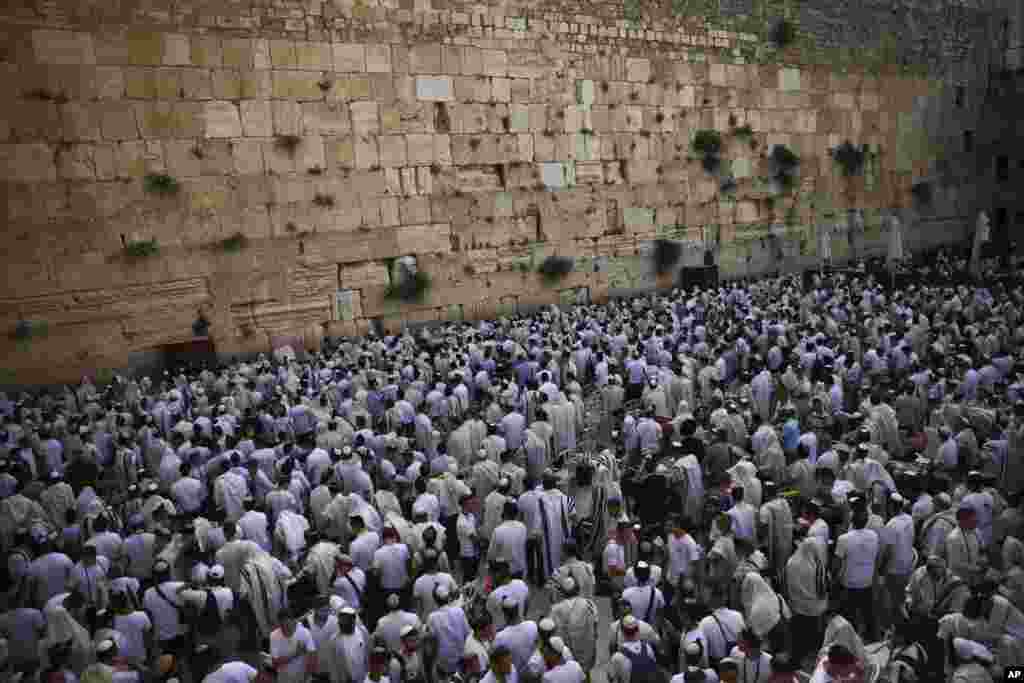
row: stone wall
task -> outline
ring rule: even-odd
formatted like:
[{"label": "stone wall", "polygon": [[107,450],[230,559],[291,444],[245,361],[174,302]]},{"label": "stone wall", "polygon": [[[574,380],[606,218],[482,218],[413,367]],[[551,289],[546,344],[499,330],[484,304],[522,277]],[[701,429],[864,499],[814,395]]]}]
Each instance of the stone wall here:
[{"label": "stone wall", "polygon": [[[712,234],[723,273],[736,275],[813,265],[820,226],[844,225],[847,207],[865,210],[864,250],[883,248],[885,214],[902,212],[910,245],[959,239],[975,196],[959,184],[939,188],[927,222],[916,220],[909,193],[913,181],[930,175],[953,131],[946,115],[955,79],[976,79],[990,59],[982,46],[993,13],[968,6],[952,34],[932,13],[963,2],[896,3],[911,8],[891,16],[891,3],[804,2],[798,12],[775,0],[677,0],[663,5],[583,2],[465,4],[448,0],[182,0],[8,1],[0,9],[0,83],[9,97],[0,127],[0,182],[6,199],[6,280],[0,295],[0,325],[36,332],[23,339],[0,339],[8,380],[22,382],[70,380],[97,366],[122,366],[139,354],[192,339],[199,315],[210,321],[209,334],[221,354],[267,350],[273,339],[295,334],[315,348],[324,334],[362,334],[377,320],[388,330],[407,322],[487,316],[525,306],[653,284],[642,253],[656,236],[688,241],[687,258],[699,263]],[[434,286],[414,305],[385,299],[394,259],[413,255]],[[691,156],[690,139],[701,128],[723,133],[724,172],[736,180],[730,193]],[[781,195],[768,182],[767,151],[782,143],[800,156],[800,183]],[[863,175],[844,178],[828,153],[846,139],[871,151]],[[576,269],[555,286],[545,286],[533,270],[552,253],[575,258]],[[794,43],[782,50],[767,40],[770,26],[784,15],[800,29]],[[131,258],[127,248],[154,239],[158,253]],[[782,249],[763,246],[774,232]],[[879,26],[895,27],[896,45]],[[750,139],[730,131],[750,125]],[[920,43],[937,31],[939,43]]]}]

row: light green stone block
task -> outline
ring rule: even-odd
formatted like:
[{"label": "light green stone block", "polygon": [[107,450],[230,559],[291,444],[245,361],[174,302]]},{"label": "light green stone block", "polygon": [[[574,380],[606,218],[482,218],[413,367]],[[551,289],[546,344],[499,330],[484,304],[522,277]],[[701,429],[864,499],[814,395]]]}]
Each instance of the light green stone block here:
[{"label": "light green stone block", "polygon": [[801,77],[799,69],[781,69],[779,72],[779,89],[783,91],[799,91],[801,88]]},{"label": "light green stone block", "polygon": [[575,162],[570,161],[563,164],[564,168],[565,187],[572,187],[576,185],[576,173]]},{"label": "light green stone block", "polygon": [[514,201],[511,193],[503,192],[495,194],[494,205],[496,215],[512,215],[514,211]]},{"label": "light green stone block", "polygon": [[586,107],[592,106],[595,100],[595,95],[594,82],[591,80],[576,80],[576,98],[577,104]]},{"label": "light green stone block", "polygon": [[529,129],[529,117],[528,110],[515,108],[510,113],[510,125],[513,130],[524,131]]},{"label": "light green stone block", "polygon": [[746,158],[739,158],[732,161],[732,173],[736,179],[748,178],[752,176],[753,168],[751,160]]},{"label": "light green stone block", "polygon": [[654,227],[655,214],[654,210],[641,207],[626,207],[623,212],[623,219],[626,226],[633,227]]},{"label": "light green stone block", "polygon": [[527,17],[510,17],[510,26],[513,31],[525,32],[527,29]]}]

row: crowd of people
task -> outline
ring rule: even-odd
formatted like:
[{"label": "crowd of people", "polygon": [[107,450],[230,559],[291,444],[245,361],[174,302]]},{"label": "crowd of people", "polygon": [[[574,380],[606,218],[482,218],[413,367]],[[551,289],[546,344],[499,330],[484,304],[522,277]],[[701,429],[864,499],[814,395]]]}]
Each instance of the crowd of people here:
[{"label": "crowd of people", "polygon": [[758,683],[904,681],[988,682],[1024,660],[1024,365],[1024,291],[1017,282],[953,280],[958,264],[939,256],[921,280],[900,287],[859,269],[682,290],[469,323],[449,323],[399,335],[335,340],[314,354],[285,348],[257,359],[78,386],[0,398],[0,573],[0,680],[22,683],[249,683],[253,681],[356,683],[588,683],[601,675],[609,683]]}]

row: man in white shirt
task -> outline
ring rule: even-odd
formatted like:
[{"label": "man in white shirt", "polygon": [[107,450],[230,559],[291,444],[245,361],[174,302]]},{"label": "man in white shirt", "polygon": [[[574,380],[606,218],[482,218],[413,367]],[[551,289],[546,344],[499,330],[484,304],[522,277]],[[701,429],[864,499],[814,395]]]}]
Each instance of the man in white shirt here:
[{"label": "man in white shirt", "polygon": [[660,623],[660,614],[665,605],[664,597],[661,591],[656,587],[651,579],[651,568],[647,562],[641,561],[636,565],[635,574],[638,585],[625,589],[622,594],[622,598],[630,604],[633,615],[649,624],[656,625]]},{"label": "man in white shirt", "polygon": [[503,507],[502,514],[503,521],[497,526],[491,536],[488,546],[488,559],[492,561],[496,559],[506,559],[509,563],[512,576],[519,578],[525,578],[527,570],[527,542],[529,534],[526,525],[518,519],[519,515],[518,506],[514,500],[508,500]]},{"label": "man in white shirt", "polygon": [[463,582],[469,582],[475,580],[477,574],[479,562],[479,546],[477,532],[477,523],[476,516],[469,509],[474,496],[468,492],[461,495],[459,501],[462,510],[457,519],[456,530],[458,538],[460,559]]},{"label": "man in white shirt", "polygon": [[434,597],[434,591],[441,586],[445,586],[451,594],[457,591],[458,585],[453,577],[449,574],[439,570],[438,561],[438,552],[431,547],[423,551],[423,563],[420,569],[420,574],[413,584],[413,596],[419,618],[425,622],[429,616],[437,607]]},{"label": "man in white shirt", "polygon": [[182,602],[178,595],[179,589],[186,584],[170,580],[171,572],[169,564],[164,560],[158,560],[153,567],[154,586],[144,592],[143,606],[153,625],[154,635],[162,653],[176,653],[183,649],[187,627],[182,621]]},{"label": "man in white shirt", "polygon": [[305,683],[316,671],[316,644],[309,630],[297,620],[297,614],[289,613],[285,617],[280,627],[270,634],[270,652],[273,668],[277,674],[276,683]]},{"label": "man in white shirt", "polygon": [[756,547],[756,531],[757,511],[754,506],[744,500],[744,489],[741,485],[732,488],[734,505],[725,513],[731,517],[734,537],[748,541]]},{"label": "man in white shirt", "polygon": [[513,664],[517,671],[524,670],[536,646],[539,632],[537,625],[534,621],[523,621],[520,615],[520,608],[517,602],[511,597],[506,597],[503,601],[501,607],[506,626],[497,633],[494,643],[495,651],[500,647],[506,647],[511,654]]},{"label": "man in white shirt", "polygon": [[349,552],[356,566],[365,571],[369,570],[375,554],[381,543],[380,537],[376,532],[368,530],[362,516],[356,513],[349,516],[349,523],[354,539],[350,542]]},{"label": "man in white shirt", "polygon": [[110,559],[98,555],[96,546],[88,545],[82,549],[82,559],[73,567],[69,580],[69,585],[71,589],[81,594],[89,605],[99,610],[107,609],[109,595],[108,574],[110,566]]},{"label": "man in white shirt", "polygon": [[884,570],[886,586],[889,594],[889,599],[885,627],[894,624],[898,617],[898,611],[905,598],[907,585],[914,568],[914,558],[915,524],[910,512],[910,503],[897,494],[893,494],[892,501],[902,509],[888,521],[883,529],[881,537],[882,544],[880,566]]},{"label": "man in white shirt", "polygon": [[833,574],[838,577],[842,592],[840,611],[850,623],[860,625],[859,632],[864,633],[866,642],[873,642],[877,627],[875,616],[872,586],[874,581],[880,548],[880,543],[877,533],[866,528],[868,520],[867,510],[858,509],[853,514],[852,529],[838,538],[835,551],[835,560],[836,566]]},{"label": "man in white shirt", "polygon": [[386,526],[383,530],[383,545],[374,552],[371,568],[377,573],[380,587],[385,593],[398,593],[404,595],[411,588],[412,560],[411,554],[406,544],[400,542],[399,534],[393,526]]},{"label": "man in white shirt", "polygon": [[743,616],[737,611],[723,606],[716,609],[700,621],[698,626],[704,641],[707,645],[706,653],[709,663],[713,666],[730,653],[746,626]]}]

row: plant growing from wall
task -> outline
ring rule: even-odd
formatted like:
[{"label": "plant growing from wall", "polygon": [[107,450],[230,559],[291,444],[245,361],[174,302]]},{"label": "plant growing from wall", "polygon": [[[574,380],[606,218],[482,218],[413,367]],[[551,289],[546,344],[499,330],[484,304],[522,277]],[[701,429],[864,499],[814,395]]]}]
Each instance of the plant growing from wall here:
[{"label": "plant growing from wall", "polygon": [[171,196],[175,194],[179,191],[179,185],[176,179],[169,175],[152,173],[146,175],[144,179],[144,188],[148,193],[164,196]]},{"label": "plant growing from wall", "polygon": [[537,271],[546,285],[550,286],[562,280],[573,270],[574,262],[572,258],[562,256],[552,255],[544,259],[538,268]]},{"label": "plant growing from wall", "polygon": [[286,135],[280,135],[275,138],[275,146],[279,149],[293,156],[303,139],[297,135],[290,134]]},{"label": "plant growing from wall", "polygon": [[784,191],[788,191],[794,187],[797,177],[796,173],[800,163],[799,157],[784,145],[775,145],[770,153],[769,158],[771,163],[772,175],[773,180],[778,182]]},{"label": "plant growing from wall", "polygon": [[793,43],[796,38],[796,30],[794,25],[784,18],[776,21],[769,31],[769,39],[777,48],[784,48]]},{"label": "plant growing from wall", "polygon": [[238,252],[245,248],[248,244],[248,239],[242,232],[237,232],[232,235],[220,241],[219,246],[224,251],[233,253]]},{"label": "plant growing from wall", "polygon": [[692,149],[696,152],[701,155],[702,165],[705,170],[710,173],[714,173],[719,167],[721,162],[720,155],[722,143],[721,138],[721,134],[717,130],[701,129],[696,132],[692,145]]},{"label": "plant growing from wall", "polygon": [[854,145],[847,140],[832,150],[831,155],[833,159],[842,169],[845,176],[849,177],[861,174],[863,170],[866,154],[864,147]]},{"label": "plant growing from wall", "polygon": [[210,325],[209,321],[200,310],[197,318],[192,325],[192,331],[194,336],[199,337],[204,337],[208,335]]},{"label": "plant growing from wall", "polygon": [[136,260],[147,258],[156,255],[159,250],[159,246],[155,238],[154,239],[129,242],[124,245],[124,253],[129,259]]},{"label": "plant growing from wall", "polygon": [[731,196],[734,195],[738,187],[735,177],[730,173],[721,180],[720,187],[720,192],[725,195]]},{"label": "plant growing from wall", "polygon": [[9,336],[18,343],[19,347],[26,348],[32,339],[37,339],[45,337],[48,332],[48,324],[44,321],[38,322],[20,319],[15,325]]},{"label": "plant growing from wall", "polygon": [[742,126],[732,128],[732,133],[734,137],[740,140],[750,140],[753,135],[753,130],[749,124],[745,124]]},{"label": "plant growing from wall", "polygon": [[335,200],[333,196],[329,194],[317,193],[313,199],[313,203],[317,206],[323,208],[333,208],[335,205]]},{"label": "plant growing from wall", "polygon": [[658,239],[654,241],[651,256],[652,261],[655,271],[658,275],[662,275],[672,270],[678,263],[682,256],[682,247],[678,242],[666,239]]},{"label": "plant growing from wall", "polygon": [[624,18],[628,21],[633,23],[637,23],[642,19],[641,4],[641,0],[624,0],[623,7]]},{"label": "plant growing from wall", "polygon": [[418,302],[424,299],[432,284],[429,276],[421,270],[417,269],[413,272],[408,266],[399,263],[391,270],[400,272],[394,272],[392,281],[387,287],[384,294],[385,299],[409,302]]}]

